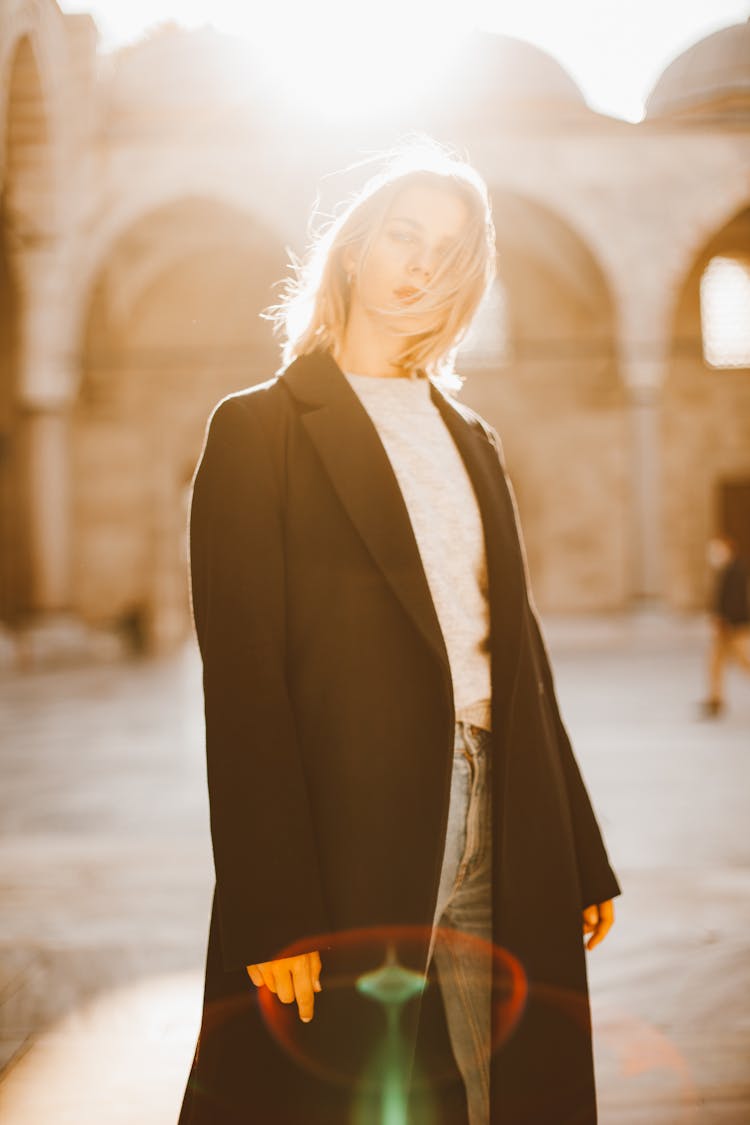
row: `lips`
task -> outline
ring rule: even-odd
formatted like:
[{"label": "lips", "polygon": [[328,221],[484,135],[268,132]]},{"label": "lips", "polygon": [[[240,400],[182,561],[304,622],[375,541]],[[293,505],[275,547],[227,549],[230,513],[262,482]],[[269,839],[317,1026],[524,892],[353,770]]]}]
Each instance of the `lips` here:
[{"label": "lips", "polygon": [[411,302],[420,296],[420,291],[413,287],[403,287],[394,291],[396,296],[402,301]]}]

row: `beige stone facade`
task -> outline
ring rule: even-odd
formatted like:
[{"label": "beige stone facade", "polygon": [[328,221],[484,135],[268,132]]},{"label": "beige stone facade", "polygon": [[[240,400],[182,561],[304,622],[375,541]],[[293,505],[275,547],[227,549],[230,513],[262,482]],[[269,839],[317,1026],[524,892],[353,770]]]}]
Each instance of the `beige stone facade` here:
[{"label": "beige stone facade", "polygon": [[674,60],[654,88],[644,121],[633,125],[592,112],[562,66],[536,47],[478,33],[433,97],[379,120],[317,126],[257,79],[241,88],[229,79],[239,65],[252,74],[253,51],[215,33],[162,29],[113,55],[101,55],[90,17],[63,15],[51,0],[0,0],[0,619],[9,633],[58,614],[107,629],[126,622],[151,650],[167,650],[187,636],[186,519],[188,492],[208,413],[222,394],[270,377],[280,364],[279,345],[258,313],[279,297],[275,284],[288,275],[286,248],[302,253],[311,206],[329,210],[369,175],[367,167],[323,178],[417,127],[465,152],[490,184],[498,243],[498,290],[459,366],[467,381],[461,397],[498,427],[516,491],[537,604],[542,612],[625,611],[647,598],[682,611],[704,607],[708,585],[704,545],[710,533],[726,525],[750,552],[750,366],[714,368],[705,361],[699,286],[707,265],[716,255],[750,262],[750,23],[722,30]]}]

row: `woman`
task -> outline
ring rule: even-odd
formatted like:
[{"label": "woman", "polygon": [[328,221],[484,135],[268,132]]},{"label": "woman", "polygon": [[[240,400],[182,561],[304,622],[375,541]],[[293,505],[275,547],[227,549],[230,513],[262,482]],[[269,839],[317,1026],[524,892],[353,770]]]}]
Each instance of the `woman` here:
[{"label": "woman", "polygon": [[750,672],[750,579],[747,566],[740,554],[738,542],[730,535],[725,533],[714,536],[708,543],[707,554],[709,565],[716,571],[710,604],[712,633],[708,664],[708,695],[701,705],[703,717],[711,718],[721,716],[725,709],[724,686],[724,671],[726,663],[735,660],[746,672]]},{"label": "woman", "polygon": [[180,1125],[382,1122],[588,1124],[596,1115],[583,933],[594,947],[611,927],[618,885],[556,704],[551,672],[532,602],[514,502],[496,431],[448,393],[461,385],[453,369],[455,354],[494,275],[494,233],[486,187],[472,167],[427,140],[403,147],[318,237],[271,316],[285,332],[284,365],[273,379],[221,400],[212,416],[192,495],[191,571],[194,618],[203,661],[209,799],[216,878],[201,1029]]}]

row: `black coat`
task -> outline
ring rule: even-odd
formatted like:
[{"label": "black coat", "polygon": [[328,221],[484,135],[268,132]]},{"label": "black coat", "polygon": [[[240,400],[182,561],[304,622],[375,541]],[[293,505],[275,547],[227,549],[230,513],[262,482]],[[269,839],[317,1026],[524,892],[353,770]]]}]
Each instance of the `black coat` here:
[{"label": "black coat", "polygon": [[[329,352],[320,351],[294,361],[280,376],[223,399],[214,411],[194,484],[190,538],[193,611],[203,661],[208,782],[216,883],[208,949],[203,1021],[179,1125],[351,1125],[383,1122],[378,1078],[356,1087],[386,1037],[382,1007],[353,986],[361,973],[379,968],[389,951],[404,968],[423,972],[436,901],[448,817],[455,717],[447,652],[402,494],[373,422]],[[556,704],[549,663],[530,598],[515,505],[495,431],[475,413],[432,386],[431,395],[456,442],[476,491],[485,530],[491,621],[493,812],[493,940],[515,972],[496,966],[494,1030],[503,1041],[493,1055],[491,1085],[492,1125],[590,1125],[596,1117],[582,909],[621,893]],[[431,966],[426,989],[402,1009],[400,1059],[410,1091],[408,1125],[466,1125],[465,1095],[452,1058],[440,995]],[[312,1023],[249,980],[244,966],[319,948],[323,967]]]},{"label": "black coat", "polygon": [[748,569],[743,559],[739,556],[734,556],[721,570],[716,580],[714,594],[714,612],[729,625],[745,625],[750,623],[750,601]]}]

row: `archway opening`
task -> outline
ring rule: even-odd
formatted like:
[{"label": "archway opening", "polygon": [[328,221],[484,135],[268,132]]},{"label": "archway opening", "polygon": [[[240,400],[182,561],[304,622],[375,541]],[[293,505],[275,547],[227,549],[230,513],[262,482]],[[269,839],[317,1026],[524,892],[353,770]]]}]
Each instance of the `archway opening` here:
[{"label": "archway opening", "polygon": [[82,382],[73,422],[74,602],[78,613],[90,623],[123,627],[139,649],[166,652],[188,636],[190,627],[187,569],[187,499],[210,411],[223,395],[270,378],[280,362],[269,324],[258,313],[279,297],[271,285],[283,275],[283,255],[275,240],[250,217],[211,200],[190,197],[146,214],[114,244],[91,290],[82,349]]},{"label": "archway opening", "polygon": [[497,298],[493,317],[490,302],[478,320],[478,333],[457,360],[457,369],[468,379],[462,397],[497,427],[517,497],[535,596],[540,609],[570,612],[620,608],[627,598],[627,534],[630,484],[627,473],[628,428],[626,392],[620,380],[616,355],[614,303],[606,278],[590,247],[565,219],[540,203],[499,189],[491,194],[497,238]]},{"label": "archway opening", "polygon": [[714,336],[707,341],[705,333],[712,330],[706,303],[707,287],[716,279],[716,261],[741,263],[750,261],[750,204],[742,208],[704,243],[692,262],[675,305],[662,417],[665,548],[665,595],[669,603],[684,610],[704,610],[713,584],[706,551],[708,541],[717,531],[740,532],[739,539],[744,543],[750,523],[750,452],[750,363],[740,362],[742,337],[747,325],[733,322],[731,310],[737,295],[727,289],[710,294]]}]

